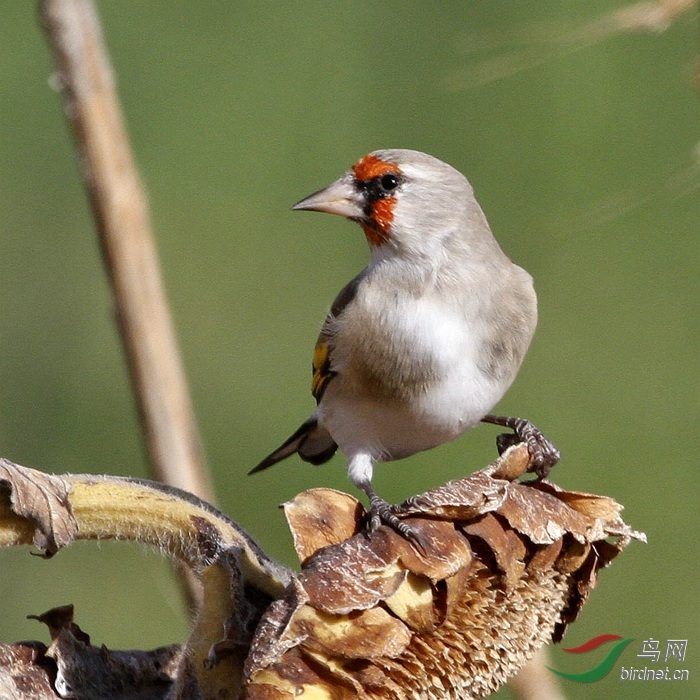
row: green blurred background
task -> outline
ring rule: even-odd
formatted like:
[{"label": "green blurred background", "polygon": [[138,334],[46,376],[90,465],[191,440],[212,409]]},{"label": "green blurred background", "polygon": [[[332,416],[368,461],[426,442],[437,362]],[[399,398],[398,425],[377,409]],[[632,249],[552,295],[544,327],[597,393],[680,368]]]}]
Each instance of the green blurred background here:
[{"label": "green blurred background", "polygon": [[[250,531],[271,554],[293,565],[290,538],[278,505],[306,487],[324,485],[351,490],[340,455],[324,469],[292,460],[253,478],[245,472],[290,433],[314,406],[309,391],[311,350],[321,321],[336,291],[367,262],[366,244],[360,229],[336,218],[288,211],[291,204],[336,178],[361,155],[380,147],[421,149],[448,161],[468,176],[504,250],[535,277],[540,303],[540,327],[518,379],[497,410],[530,417],[556,442],[564,457],[552,476],[562,486],[609,495],[624,503],[627,522],[648,534],[650,544],[633,543],[607,572],[565,641],[573,647],[602,632],[635,638],[610,675],[592,686],[565,684],[569,698],[691,698],[699,695],[700,645],[697,528],[698,496],[698,236],[700,220],[700,107],[694,70],[698,59],[697,8],[678,14],[664,32],[626,29],[617,20],[623,2],[352,2],[261,3],[110,0],[99,4],[133,144],[148,189],[161,260],[220,506]],[[95,236],[59,97],[50,87],[52,64],[32,3],[0,0],[0,455],[39,470],[149,475]],[[27,615],[73,601],[79,623],[99,645],[149,647],[183,639],[188,628],[176,581],[160,556],[126,544],[75,545],[46,563],[23,550],[0,552],[0,641],[48,637]],[[378,492],[396,501],[484,465],[493,458],[496,428],[485,425],[452,444],[376,470]],[[618,667],[646,665],[636,656],[645,639],[689,639],[686,660],[668,667],[691,669],[689,683],[621,683]],[[585,671],[601,659],[573,658],[555,647],[552,664],[561,670]]]}]

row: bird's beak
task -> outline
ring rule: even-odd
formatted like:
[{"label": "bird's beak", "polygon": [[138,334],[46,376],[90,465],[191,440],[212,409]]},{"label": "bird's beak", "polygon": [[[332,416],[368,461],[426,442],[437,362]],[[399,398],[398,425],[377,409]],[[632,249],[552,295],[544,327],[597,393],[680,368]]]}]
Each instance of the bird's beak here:
[{"label": "bird's beak", "polygon": [[364,217],[362,194],[355,188],[353,175],[348,173],[327,187],[305,198],[293,206],[292,210],[307,210],[323,212],[339,215],[351,219]]}]

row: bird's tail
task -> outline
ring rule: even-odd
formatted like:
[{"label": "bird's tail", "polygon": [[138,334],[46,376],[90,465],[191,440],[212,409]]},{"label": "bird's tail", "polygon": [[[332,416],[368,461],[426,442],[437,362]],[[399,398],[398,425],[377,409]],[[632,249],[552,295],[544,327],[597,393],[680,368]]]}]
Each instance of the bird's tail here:
[{"label": "bird's tail", "polygon": [[252,474],[261,471],[296,453],[305,461],[318,465],[330,460],[335,453],[338,447],[326,429],[320,426],[317,419],[313,416],[301,425],[299,429],[278,448],[265,458],[248,473]]}]

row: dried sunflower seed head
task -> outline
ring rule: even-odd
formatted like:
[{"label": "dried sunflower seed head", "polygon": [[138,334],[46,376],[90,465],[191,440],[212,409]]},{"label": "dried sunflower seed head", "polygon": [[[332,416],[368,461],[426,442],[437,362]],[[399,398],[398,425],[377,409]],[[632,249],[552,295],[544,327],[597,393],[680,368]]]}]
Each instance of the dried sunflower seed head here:
[{"label": "dried sunflower seed head", "polygon": [[528,468],[527,448],[519,444],[486,469],[406,501],[395,512],[417,530],[426,546],[420,551],[387,527],[365,533],[363,509],[354,498],[325,488],[305,492],[284,506],[303,569],[284,599],[271,605],[256,633],[246,665],[245,699],[256,700],[298,697],[410,699],[484,697],[504,683],[545,643],[560,640],[596,583],[598,570],[608,564],[632,538],[644,539],[620,520],[621,506],[610,498],[562,490],[547,481],[523,483],[514,480]]}]

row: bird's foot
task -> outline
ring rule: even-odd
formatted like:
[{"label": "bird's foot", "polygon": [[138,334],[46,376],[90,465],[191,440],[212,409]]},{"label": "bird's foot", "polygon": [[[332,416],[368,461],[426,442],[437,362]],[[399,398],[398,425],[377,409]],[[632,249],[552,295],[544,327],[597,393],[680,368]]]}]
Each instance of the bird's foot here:
[{"label": "bird's foot", "polygon": [[500,454],[513,445],[522,442],[527,444],[530,455],[530,465],[528,470],[537,474],[538,479],[546,478],[551,469],[560,459],[560,453],[551,441],[549,441],[535,425],[526,419],[514,417],[497,416],[490,414],[483,418],[481,421],[513,429],[514,434],[502,434],[497,437],[497,448]]},{"label": "bird's foot", "polygon": [[365,484],[361,487],[365,492],[369,498],[370,506],[369,518],[370,528],[370,532],[378,529],[382,524],[387,526],[401,536],[424,550],[424,543],[420,533],[414,528],[396,516],[393,511],[393,506],[385,500],[378,496],[370,484]]}]

